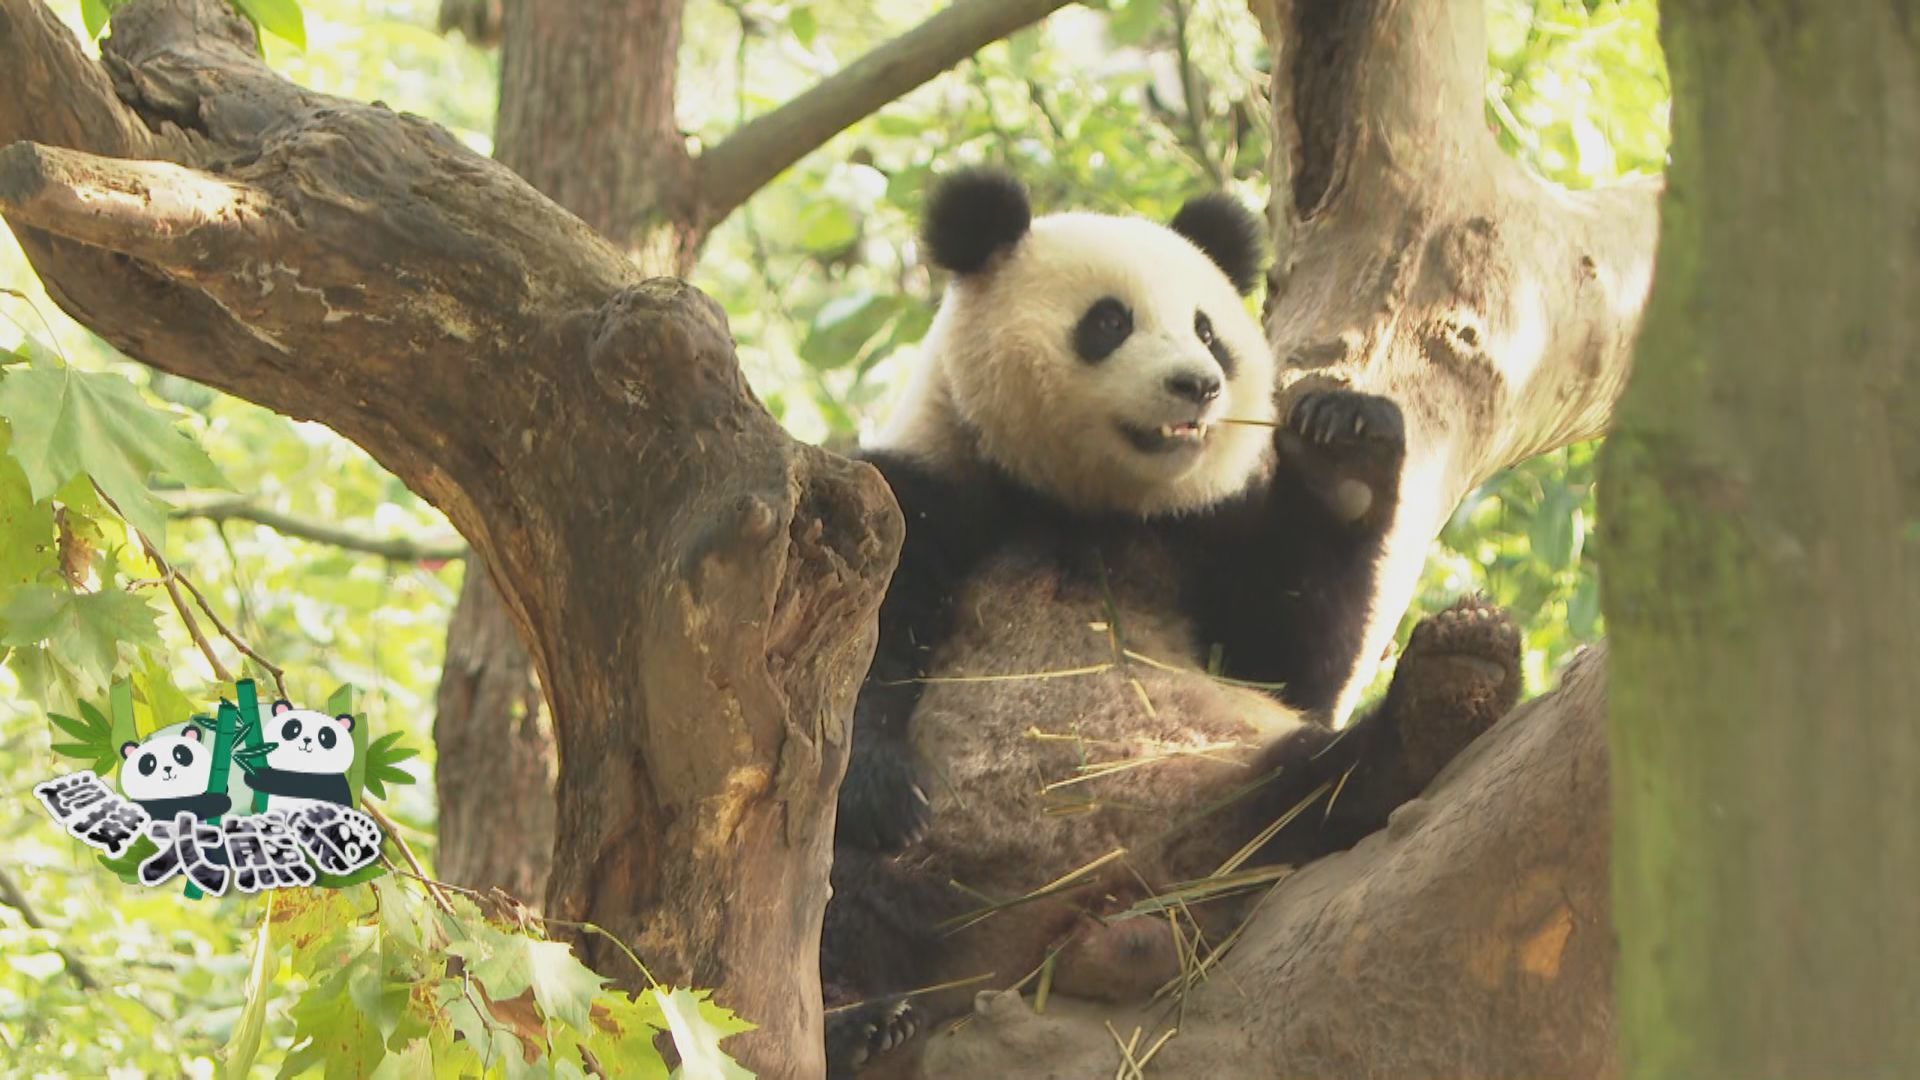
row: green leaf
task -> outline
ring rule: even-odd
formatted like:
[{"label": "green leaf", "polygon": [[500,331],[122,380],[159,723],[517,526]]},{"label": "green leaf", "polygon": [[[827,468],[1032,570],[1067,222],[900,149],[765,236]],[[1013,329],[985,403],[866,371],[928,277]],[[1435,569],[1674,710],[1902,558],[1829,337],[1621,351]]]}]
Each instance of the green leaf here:
[{"label": "green leaf", "polygon": [[378,1028],[348,991],[356,979],[377,978],[377,948],[368,946],[334,968],[298,998],[288,1013],[295,1022],[294,1050],[287,1055],[278,1076],[292,1077],[319,1066],[324,1069],[324,1077],[365,1077],[386,1054]]},{"label": "green leaf", "polygon": [[811,48],[817,31],[817,21],[811,7],[796,7],[789,16],[789,26],[795,37],[803,47]]},{"label": "green leaf", "polygon": [[245,1004],[223,1054],[222,1077],[244,1080],[249,1077],[260,1046],[264,1030],[266,1006],[270,996],[269,974],[278,966],[271,939],[273,895],[270,891],[256,933],[252,962],[245,988]]},{"label": "green leaf", "polygon": [[525,939],[529,977],[536,1001],[549,1021],[557,1019],[579,1030],[586,1030],[591,1002],[605,980],[584,966],[566,943]]},{"label": "green leaf", "polygon": [[287,41],[299,49],[304,50],[306,45],[303,12],[295,0],[233,0],[236,6],[260,28]]},{"label": "green leaf", "polygon": [[817,368],[832,369],[855,360],[896,314],[900,306],[899,299],[862,289],[831,300],[820,309],[799,351],[803,360]]},{"label": "green leaf", "polygon": [[391,732],[368,745],[362,758],[364,762],[362,781],[366,790],[378,798],[386,798],[385,784],[409,785],[417,782],[411,774],[397,767],[398,762],[417,756],[420,752],[417,748],[398,745],[403,732]]},{"label": "green leaf", "polygon": [[97,38],[105,28],[109,20],[110,10],[106,0],[81,0],[81,12],[84,26],[90,38]]},{"label": "green leaf", "polygon": [[666,1021],[655,994],[646,993],[634,998],[618,992],[601,996],[595,1003],[590,1032],[585,1043],[611,1080],[668,1080],[668,1069],[653,1040],[653,1034],[666,1029]]},{"label": "green leaf", "polygon": [[719,1041],[728,1035],[751,1029],[753,1025],[741,1021],[730,1012],[706,1000],[706,993],[677,989],[667,992],[657,989],[649,991],[658,1001],[681,1058],[680,1074],[687,1077],[715,1078],[719,1080],[752,1080],[752,1075],[718,1047]]},{"label": "green leaf", "polygon": [[837,253],[847,248],[858,237],[859,226],[851,211],[843,204],[832,201],[819,201],[810,204],[802,214],[800,243],[808,251],[821,254]]},{"label": "green leaf", "polygon": [[1578,507],[1580,495],[1564,483],[1550,488],[1535,516],[1529,532],[1529,540],[1533,553],[1554,569],[1564,569],[1572,563],[1577,551]]},{"label": "green leaf", "polygon": [[114,588],[94,593],[75,593],[63,588],[30,586],[20,589],[0,611],[0,624],[4,624],[0,644],[30,646],[44,642],[62,665],[74,671],[90,689],[104,689],[113,676],[119,644],[156,649],[161,647],[153,609],[140,597]]},{"label": "green leaf", "polygon": [[76,739],[84,742],[104,744],[111,730],[102,717],[100,724],[91,724],[57,714],[49,714],[48,718],[50,722]]},{"label": "green leaf", "polygon": [[[58,561],[55,523],[52,504],[34,499],[26,474],[12,458],[0,458],[0,599],[14,588],[52,576]],[[0,429],[0,445],[5,445],[11,437],[5,429]]]},{"label": "green leaf", "polygon": [[224,480],[205,452],[177,427],[173,415],[148,404],[129,381],[116,375],[66,368],[38,367],[8,371],[0,381],[0,414],[13,426],[10,452],[26,474],[34,500],[45,499],[76,475],[88,475],[121,509],[127,520],[157,542],[164,536],[166,508],[146,487],[147,476],[158,474],[195,487],[225,487]]}]

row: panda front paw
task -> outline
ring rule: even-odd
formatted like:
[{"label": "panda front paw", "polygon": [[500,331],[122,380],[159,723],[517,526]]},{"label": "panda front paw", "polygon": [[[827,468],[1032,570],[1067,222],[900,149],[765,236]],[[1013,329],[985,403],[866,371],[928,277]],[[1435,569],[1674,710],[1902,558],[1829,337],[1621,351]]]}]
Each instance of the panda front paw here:
[{"label": "panda front paw", "polygon": [[856,1005],[828,1016],[825,1027],[825,1044],[828,1080],[851,1080],[863,1066],[875,1058],[907,1043],[918,1030],[920,1017],[910,1001],[886,999]]},{"label": "panda front paw", "polygon": [[874,851],[889,852],[901,850],[923,839],[931,822],[931,807],[906,748],[886,744],[866,746],[856,742],[838,798],[836,843]]},{"label": "panda front paw", "polygon": [[1398,448],[1405,444],[1404,418],[1398,406],[1388,398],[1347,390],[1324,390],[1302,394],[1291,407],[1285,429],[1309,444],[1321,447],[1360,446]]},{"label": "panda front paw", "polygon": [[1371,528],[1384,528],[1397,501],[1400,470],[1405,457],[1406,435],[1403,413],[1391,399],[1348,389],[1308,391],[1296,399],[1276,435],[1275,448],[1281,461],[1340,523]]}]

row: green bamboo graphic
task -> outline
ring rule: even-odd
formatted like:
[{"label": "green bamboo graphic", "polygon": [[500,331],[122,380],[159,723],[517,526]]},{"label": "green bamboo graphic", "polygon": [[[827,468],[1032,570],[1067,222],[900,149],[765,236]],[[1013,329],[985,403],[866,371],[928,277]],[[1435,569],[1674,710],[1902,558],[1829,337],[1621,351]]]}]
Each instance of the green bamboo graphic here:
[{"label": "green bamboo graphic", "polygon": [[[263,725],[259,710],[255,682],[250,679],[242,679],[236,685],[244,734],[243,741],[246,748],[257,748],[264,745]],[[255,791],[252,796],[252,813],[261,814],[267,811],[268,795],[262,792]]]},{"label": "green bamboo graphic", "polygon": [[[208,790],[212,793],[226,794],[228,789],[233,744],[239,732],[240,712],[232,703],[223,699],[218,707],[217,722],[210,722],[203,716],[193,716],[193,723],[204,728],[210,726],[214,727],[215,733],[212,752],[212,766]],[[184,894],[190,899],[200,899],[205,894],[189,879]],[[216,814],[203,819],[210,824],[218,824],[222,815]]]}]

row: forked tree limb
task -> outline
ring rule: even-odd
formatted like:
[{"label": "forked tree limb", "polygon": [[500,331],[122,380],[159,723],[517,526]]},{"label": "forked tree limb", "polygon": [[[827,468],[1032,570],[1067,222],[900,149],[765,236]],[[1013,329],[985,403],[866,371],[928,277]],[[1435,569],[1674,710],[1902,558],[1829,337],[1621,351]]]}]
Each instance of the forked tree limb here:
[{"label": "forked tree limb", "polygon": [[0,206],[56,303],[131,356],[288,414],[329,423],[446,513],[492,571],[551,698],[561,758],[581,796],[562,806],[550,911],[618,934],[666,978],[721,987],[721,999],[761,1025],[736,1048],[761,1075],[805,1077],[819,1072],[818,932],[850,703],[871,651],[875,611],[902,534],[898,512],[876,472],[790,440],[745,387],[719,307],[682,282],[642,278],[622,253],[497,164],[420,119],[304,91],[273,75],[251,52],[251,29],[221,0],[141,0],[117,11],[99,72],[37,0],[0,0],[0,70],[58,77],[64,108],[34,110],[0,94]]},{"label": "forked tree limb", "polygon": [[1393,397],[1407,413],[1409,460],[1365,656],[1379,656],[1411,598],[1430,544],[1464,495],[1501,468],[1603,431],[1627,376],[1634,334],[1650,286],[1660,186],[1645,179],[1574,193],[1542,181],[1501,151],[1483,117],[1488,72],[1484,6],[1469,0],[1254,0],[1274,58],[1275,142],[1270,209],[1280,249],[1270,281],[1268,332],[1289,386],[1341,383]]}]

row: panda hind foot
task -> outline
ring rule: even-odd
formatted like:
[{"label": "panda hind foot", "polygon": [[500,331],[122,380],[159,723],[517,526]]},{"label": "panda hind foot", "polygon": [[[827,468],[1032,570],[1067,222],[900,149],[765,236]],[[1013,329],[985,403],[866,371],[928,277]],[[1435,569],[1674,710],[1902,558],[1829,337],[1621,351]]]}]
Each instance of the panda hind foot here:
[{"label": "panda hind foot", "polygon": [[1396,667],[1385,706],[1392,714],[1398,728],[1401,771],[1411,793],[1422,790],[1459,752],[1514,707],[1521,692],[1521,637],[1517,626],[1508,614],[1480,596],[1468,596],[1417,624]]},{"label": "panda hind foot", "polygon": [[917,1032],[920,1025],[920,1015],[908,999],[885,998],[859,1004],[827,1017],[825,1045],[829,1080],[850,1080],[869,1062],[908,1043]]}]

